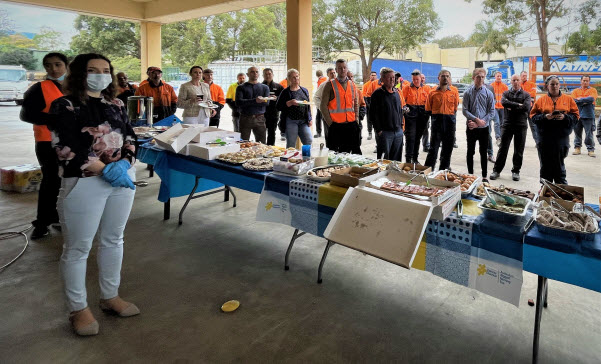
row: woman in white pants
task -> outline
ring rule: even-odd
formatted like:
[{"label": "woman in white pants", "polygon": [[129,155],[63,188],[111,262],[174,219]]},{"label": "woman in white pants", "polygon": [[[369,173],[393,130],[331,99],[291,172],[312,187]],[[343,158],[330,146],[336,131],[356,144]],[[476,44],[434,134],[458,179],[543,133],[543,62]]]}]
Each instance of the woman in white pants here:
[{"label": "woman in white pants", "polygon": [[216,114],[216,110],[201,106],[201,103],[205,105],[212,105],[212,100],[208,83],[202,82],[202,77],[203,69],[199,66],[194,66],[190,69],[189,73],[192,78],[189,82],[182,84],[179,89],[177,108],[184,108],[182,123],[209,126],[210,118]]},{"label": "woman in white pants", "polygon": [[99,325],[88,306],[85,282],[86,278],[87,259],[96,233],[100,229],[97,262],[99,270],[100,308],[123,317],[137,315],[140,311],[134,304],[122,300],[118,294],[123,253],[123,233],[133,202],[135,191],[133,183],[135,179],[135,135],[127,117],[127,113],[121,100],[115,98],[116,89],[113,68],[108,59],[102,55],[90,53],[77,56],[69,65],[69,72],[64,85],[65,96],[53,101],[50,112],[54,119],[52,144],[57,153],[59,161],[59,174],[63,177],[57,205],[64,238],[63,252],[60,264],[68,306],[71,312],[69,318],[76,333],[80,335],[94,335],[98,333]]}]

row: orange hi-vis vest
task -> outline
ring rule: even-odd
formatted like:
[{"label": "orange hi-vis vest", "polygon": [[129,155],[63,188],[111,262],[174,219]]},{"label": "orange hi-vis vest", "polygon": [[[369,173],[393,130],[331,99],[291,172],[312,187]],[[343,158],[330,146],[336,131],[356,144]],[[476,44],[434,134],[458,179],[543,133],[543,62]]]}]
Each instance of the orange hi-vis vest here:
[{"label": "orange hi-vis vest", "polygon": [[[49,114],[50,107],[53,101],[63,96],[63,94],[56,86],[53,81],[49,80],[41,81],[41,88],[45,103],[45,108],[41,111]],[[34,137],[36,142],[47,142],[52,141],[52,137],[50,132],[46,125],[33,125]]]},{"label": "orange hi-vis vest", "polygon": [[328,109],[332,121],[336,123],[356,122],[356,117],[354,103],[356,92],[357,92],[355,84],[351,81],[347,81],[347,89],[345,90],[337,79],[331,80],[332,87],[335,97],[328,104]]}]

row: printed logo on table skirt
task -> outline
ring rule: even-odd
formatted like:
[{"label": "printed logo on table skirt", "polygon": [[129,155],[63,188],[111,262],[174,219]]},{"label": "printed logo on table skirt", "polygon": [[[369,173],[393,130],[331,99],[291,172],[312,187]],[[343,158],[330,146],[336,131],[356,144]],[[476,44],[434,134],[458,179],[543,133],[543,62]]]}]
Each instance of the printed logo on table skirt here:
[{"label": "printed logo on table skirt", "polygon": [[272,209],[281,209],[282,212],[286,212],[288,208],[287,203],[275,204],[271,201],[265,205],[265,209],[266,211],[270,211]]},{"label": "printed logo on table skirt", "polygon": [[479,264],[477,271],[479,276],[484,275],[487,271],[486,265],[484,264]]}]

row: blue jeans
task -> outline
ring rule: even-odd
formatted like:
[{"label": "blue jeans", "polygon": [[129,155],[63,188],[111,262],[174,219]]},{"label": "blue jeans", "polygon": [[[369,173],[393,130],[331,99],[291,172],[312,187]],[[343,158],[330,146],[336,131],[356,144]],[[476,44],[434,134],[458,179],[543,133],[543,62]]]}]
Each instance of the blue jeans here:
[{"label": "blue jeans", "polygon": [[574,126],[574,146],[579,148],[582,147],[582,134],[583,128],[585,133],[585,138],[584,142],[588,151],[594,151],[595,142],[593,136],[595,128],[594,118],[580,118]]},{"label": "blue jeans", "polygon": [[403,131],[401,127],[396,131],[382,131],[381,135],[376,135],[376,139],[378,147],[383,153],[383,158],[389,160],[402,161],[403,139]]},{"label": "blue jeans", "polygon": [[504,118],[504,109],[495,108],[494,117],[494,127],[492,119],[489,123],[489,137],[487,153],[489,157],[494,155],[493,147],[492,134],[492,128],[494,128],[495,137],[497,140],[501,138],[501,128]]},{"label": "blue jeans", "polygon": [[312,142],[312,137],[310,128],[307,121],[303,120],[292,120],[288,117],[286,120],[286,140],[287,148],[295,147],[296,141],[298,136],[300,138],[303,145],[310,145]]}]

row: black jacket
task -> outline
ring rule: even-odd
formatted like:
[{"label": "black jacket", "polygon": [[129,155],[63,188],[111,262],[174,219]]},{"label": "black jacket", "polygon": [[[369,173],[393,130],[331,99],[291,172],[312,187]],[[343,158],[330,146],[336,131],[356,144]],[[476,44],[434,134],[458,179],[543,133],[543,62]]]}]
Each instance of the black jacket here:
[{"label": "black jacket", "polygon": [[[277,100],[275,101],[269,101],[268,105],[266,109],[265,115],[264,115],[266,119],[275,119],[277,120],[279,116],[279,112],[276,106]],[[276,97],[278,97],[284,89],[284,87],[278,83],[271,81],[271,83],[266,83],[264,80],[263,83],[269,87],[270,93],[273,92]]]},{"label": "black jacket", "polygon": [[376,133],[383,131],[397,131],[403,127],[403,114],[401,101],[397,90],[396,89],[391,93],[381,87],[374,91],[371,97],[371,102],[369,110],[368,119],[372,124]]},{"label": "black jacket", "polygon": [[504,114],[504,119],[503,123],[508,123],[508,125],[525,127],[528,126],[528,117],[532,104],[531,96],[521,88],[517,91],[512,88],[503,93],[501,103],[505,109]]},{"label": "black jacket", "polygon": [[[37,125],[49,125],[54,117],[49,114],[41,111],[47,106],[41,88],[41,82],[38,82],[30,87],[24,94],[24,99],[20,114],[20,120]],[[61,84],[55,81],[52,82],[62,91]]]}]

